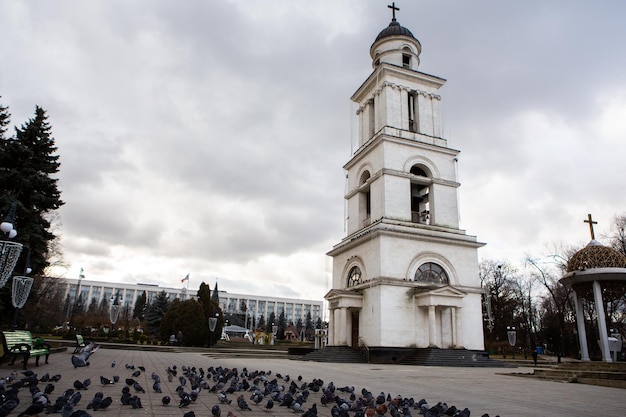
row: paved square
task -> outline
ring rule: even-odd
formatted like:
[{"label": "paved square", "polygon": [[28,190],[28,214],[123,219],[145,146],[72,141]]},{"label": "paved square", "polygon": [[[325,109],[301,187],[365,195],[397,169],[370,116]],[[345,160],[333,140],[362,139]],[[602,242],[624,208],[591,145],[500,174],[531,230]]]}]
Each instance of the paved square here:
[{"label": "paved square", "polygon": [[[177,378],[168,383],[166,368],[176,365],[180,371],[182,366],[207,369],[211,366],[266,371],[288,375],[295,380],[301,374],[303,383],[318,378],[323,379],[325,385],[332,381],[336,387],[354,386],[358,395],[363,386],[377,396],[381,391],[392,396],[413,397],[416,401],[425,398],[431,406],[441,401],[460,409],[469,408],[473,417],[487,413],[491,416],[563,417],[616,416],[626,415],[626,391],[621,389],[546,381],[503,375],[508,372],[531,372],[531,369],[467,368],[428,367],[367,364],[347,364],[308,362],[296,360],[236,357],[230,354],[187,352],[183,353],[108,349],[103,347],[91,356],[89,368],[73,368],[70,361],[72,349],[64,353],[53,353],[49,364],[35,367],[31,358],[30,368],[40,377],[46,373],[62,375],[62,379],[55,384],[55,391],[49,396],[52,403],[65,389],[72,388],[75,380],[91,379],[92,384],[82,395],[76,409],[84,409],[97,391],[113,398],[112,406],[103,411],[88,410],[92,416],[182,416],[190,410],[198,417],[211,416],[211,407],[219,402],[216,394],[205,390],[201,391],[196,402],[184,408],[178,408],[179,398],[175,390],[179,384]],[[233,404],[220,404],[223,417],[231,410],[237,417],[295,416],[292,410],[276,405],[270,412],[264,409],[265,400],[256,406],[250,399],[251,392],[229,394]],[[146,371],[135,379],[145,388],[146,394],[138,393],[144,408],[136,409],[120,404],[121,391],[132,371],[126,369],[125,364],[145,367]],[[312,393],[302,408],[306,411],[313,403],[317,403],[318,417],[331,417],[330,407],[320,406],[320,393]],[[19,394],[20,404],[11,414],[16,416],[31,403],[28,388],[21,388]],[[5,363],[0,367],[0,378],[17,371],[21,377],[21,365],[12,366]],[[151,372],[156,372],[162,380],[162,395],[152,391]],[[238,408],[235,399],[242,393],[253,411],[243,411]],[[120,383],[104,386],[100,385],[100,375],[111,379],[115,374],[120,376]],[[172,404],[163,407],[160,399],[165,395],[172,397]],[[410,410],[413,417],[419,417],[418,410]],[[348,398],[348,394],[336,391],[337,395]],[[111,363],[115,360],[117,365],[112,369]]]}]

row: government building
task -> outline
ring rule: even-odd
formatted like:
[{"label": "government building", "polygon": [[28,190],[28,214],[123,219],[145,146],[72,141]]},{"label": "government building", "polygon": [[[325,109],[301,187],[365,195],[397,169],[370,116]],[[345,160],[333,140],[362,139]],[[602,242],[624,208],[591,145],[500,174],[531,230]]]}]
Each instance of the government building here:
[{"label": "government building", "polygon": [[[120,304],[133,309],[138,296],[145,291],[147,303],[151,302],[160,292],[165,291],[170,301],[177,299],[182,301],[196,297],[198,289],[163,287],[151,284],[131,284],[104,282],[80,279],[58,278],[61,292],[67,305],[72,306],[78,298],[78,294],[86,307],[93,303],[100,306],[105,299],[110,306],[117,295],[119,296]],[[320,318],[324,320],[322,309],[323,309],[323,301],[229,293],[225,291],[218,290],[220,307],[225,315],[232,314],[243,314],[244,310],[248,312],[251,328],[263,316],[266,321],[273,312],[277,318],[283,313],[287,323],[297,323],[300,318],[304,322],[309,312],[314,323]],[[68,319],[71,309],[66,307]]]}]

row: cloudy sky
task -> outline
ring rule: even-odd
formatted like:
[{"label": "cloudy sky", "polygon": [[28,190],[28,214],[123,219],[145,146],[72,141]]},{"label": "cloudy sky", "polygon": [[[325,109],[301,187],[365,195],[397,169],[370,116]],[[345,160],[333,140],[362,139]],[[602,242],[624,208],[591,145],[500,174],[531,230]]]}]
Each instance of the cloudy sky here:
[{"label": "cloudy sky", "polygon": [[[377,0],[313,1],[278,0],[150,1],[0,1],[0,103],[9,107],[14,124],[21,124],[33,115],[35,104],[47,110],[62,164],[59,184],[65,204],[60,211],[62,238],[67,269],[59,274],[76,278],[82,266],[87,279],[178,286],[188,272],[194,289],[203,281],[231,292],[319,299],[329,290],[331,262],[325,253],[344,236],[344,163],[349,159],[356,126],[350,96],[372,71],[369,48],[378,33],[390,23],[389,2]],[[590,237],[583,220],[593,212],[598,237],[607,232],[612,217],[625,211],[626,145],[626,3],[619,1],[429,1],[398,0],[398,21],[413,32],[422,45],[420,70],[449,80],[443,90],[444,132],[450,147],[461,150],[459,168],[462,228],[488,245],[478,251],[480,258],[519,262],[528,254],[542,254],[551,243],[584,244]]]}]

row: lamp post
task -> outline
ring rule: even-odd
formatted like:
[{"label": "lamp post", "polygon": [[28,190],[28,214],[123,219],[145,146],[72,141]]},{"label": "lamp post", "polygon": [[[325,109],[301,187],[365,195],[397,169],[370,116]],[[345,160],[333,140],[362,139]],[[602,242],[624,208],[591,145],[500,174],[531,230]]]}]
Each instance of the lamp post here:
[{"label": "lamp post", "polygon": [[274,345],[275,343],[275,339],[277,334],[278,328],[278,326],[273,323],[272,324],[272,338],[271,345]]},{"label": "lamp post", "polygon": [[1,233],[0,238],[0,287],[4,286],[13,272],[15,266],[22,250],[22,244],[10,241],[12,239],[17,235],[17,231],[14,227],[14,221],[17,203],[13,202],[8,214],[0,225],[0,229]]},{"label": "lamp post", "polygon": [[117,321],[119,316],[121,306],[119,303],[121,300],[120,295],[118,290],[115,297],[113,302],[110,308],[110,314],[111,328],[109,332],[109,342],[112,342],[113,327]]},{"label": "lamp post", "polygon": [[78,278],[77,286],[77,290],[75,295],[71,309],[70,315],[69,326],[69,331],[71,332],[74,327],[74,318],[77,302],[80,295],[81,280],[84,278],[83,269],[82,267],[81,267]]},{"label": "lamp post", "polygon": [[515,359],[515,352],[514,347],[516,343],[516,331],[515,326],[507,326],[507,333],[508,341],[512,349],[512,359]]},{"label": "lamp post", "polygon": [[219,314],[217,313],[215,313],[215,317],[210,317],[209,320],[209,329],[210,333],[209,344],[209,348],[211,348],[212,344],[212,337],[213,333],[215,330],[218,319]]}]

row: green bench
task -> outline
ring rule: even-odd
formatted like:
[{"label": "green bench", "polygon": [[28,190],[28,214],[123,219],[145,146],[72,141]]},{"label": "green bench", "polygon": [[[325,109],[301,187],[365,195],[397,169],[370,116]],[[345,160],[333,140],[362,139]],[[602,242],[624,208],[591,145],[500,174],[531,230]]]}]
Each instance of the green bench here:
[{"label": "green bench", "polygon": [[2,343],[2,347],[3,351],[0,357],[0,364],[6,359],[11,358],[10,364],[13,365],[17,357],[21,356],[23,359],[23,369],[26,370],[28,361],[31,356],[35,358],[35,366],[39,366],[39,358],[45,355],[45,363],[48,364],[48,360],[50,353],[50,345],[46,343],[40,338],[33,340],[32,334],[28,331],[22,330],[13,330],[11,331],[4,331],[0,332]]},{"label": "green bench", "polygon": [[86,344],[86,343],[82,335],[80,334],[76,334],[76,345],[75,349],[73,353],[75,354],[80,353],[83,348],[85,348]]}]

